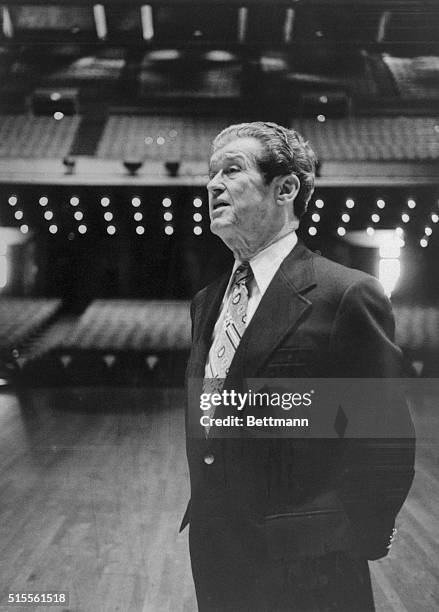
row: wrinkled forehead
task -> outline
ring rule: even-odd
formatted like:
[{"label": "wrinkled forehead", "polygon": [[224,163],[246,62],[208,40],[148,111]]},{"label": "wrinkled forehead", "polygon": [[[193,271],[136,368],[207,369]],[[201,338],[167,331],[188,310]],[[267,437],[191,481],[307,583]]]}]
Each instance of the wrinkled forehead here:
[{"label": "wrinkled forehead", "polygon": [[263,153],[263,145],[256,138],[250,137],[237,137],[216,148],[210,159],[209,166],[211,170],[219,166],[226,160],[233,160],[240,161],[247,166],[256,166],[257,162],[261,157]]}]

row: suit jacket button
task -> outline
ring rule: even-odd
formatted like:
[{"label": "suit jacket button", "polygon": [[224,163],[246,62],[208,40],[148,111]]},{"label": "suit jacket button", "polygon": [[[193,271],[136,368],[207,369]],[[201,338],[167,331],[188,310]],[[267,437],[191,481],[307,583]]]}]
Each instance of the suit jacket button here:
[{"label": "suit jacket button", "polygon": [[210,465],[214,463],[214,456],[210,454],[204,457],[204,463],[208,465]]}]

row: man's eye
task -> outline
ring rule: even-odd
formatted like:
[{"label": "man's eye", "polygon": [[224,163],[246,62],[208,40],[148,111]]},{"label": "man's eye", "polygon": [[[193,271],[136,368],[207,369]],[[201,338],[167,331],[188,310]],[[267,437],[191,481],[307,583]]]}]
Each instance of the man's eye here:
[{"label": "man's eye", "polygon": [[224,168],[222,171],[220,170],[216,171],[211,171],[209,174],[209,180],[211,180],[216,177],[216,175],[220,172],[224,175],[229,176],[227,175],[232,175],[240,171],[242,169],[238,166],[235,165]]},{"label": "man's eye", "polygon": [[232,174],[236,173],[240,171],[240,167],[236,166],[229,166],[225,171],[226,174]]}]

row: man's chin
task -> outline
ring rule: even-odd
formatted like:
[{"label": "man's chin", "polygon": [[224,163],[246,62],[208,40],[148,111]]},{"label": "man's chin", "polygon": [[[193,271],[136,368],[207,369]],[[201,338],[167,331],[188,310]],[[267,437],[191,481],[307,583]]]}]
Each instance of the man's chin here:
[{"label": "man's chin", "polygon": [[233,224],[221,218],[217,218],[212,220],[210,225],[210,229],[213,234],[217,235],[221,238],[228,235],[233,234]]}]

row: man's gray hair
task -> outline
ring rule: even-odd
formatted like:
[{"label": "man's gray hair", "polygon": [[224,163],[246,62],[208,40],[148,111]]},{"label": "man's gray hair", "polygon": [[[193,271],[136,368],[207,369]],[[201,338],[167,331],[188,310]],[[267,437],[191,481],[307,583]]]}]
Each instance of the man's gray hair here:
[{"label": "man's gray hair", "polygon": [[221,131],[215,138],[212,144],[212,154],[220,148],[235,138],[245,138],[249,137],[257,139],[263,145],[263,154],[257,161],[259,169],[268,185],[275,177],[293,173],[300,179],[300,189],[294,203],[294,213],[299,219],[306,211],[308,203],[314,190],[315,172],[317,159],[312,149],[300,134],[292,129],[288,129],[273,122],[251,122],[232,125]]}]

